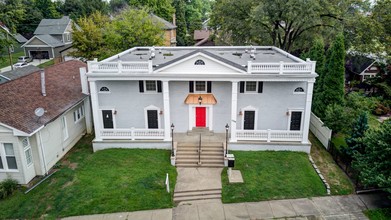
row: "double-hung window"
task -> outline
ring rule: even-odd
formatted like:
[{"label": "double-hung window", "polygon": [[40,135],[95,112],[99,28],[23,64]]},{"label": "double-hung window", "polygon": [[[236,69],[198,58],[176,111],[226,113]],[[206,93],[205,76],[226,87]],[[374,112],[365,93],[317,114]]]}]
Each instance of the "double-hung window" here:
[{"label": "double-hung window", "polygon": [[73,116],[74,120],[75,123],[81,120],[84,116],[84,107],[82,104],[80,107],[73,112]]},{"label": "double-hung window", "polygon": [[145,88],[146,92],[155,92],[157,91],[157,87],[156,82],[157,81],[147,80],[145,82]]},{"label": "double-hung window", "polygon": [[0,146],[0,170],[15,170],[19,169],[17,167],[16,157],[14,151],[13,144],[11,143],[2,143]]},{"label": "double-hung window", "polygon": [[27,137],[23,139],[22,138],[22,143],[24,151],[27,164],[27,166],[29,166],[33,163],[31,147],[30,145],[29,138]]}]

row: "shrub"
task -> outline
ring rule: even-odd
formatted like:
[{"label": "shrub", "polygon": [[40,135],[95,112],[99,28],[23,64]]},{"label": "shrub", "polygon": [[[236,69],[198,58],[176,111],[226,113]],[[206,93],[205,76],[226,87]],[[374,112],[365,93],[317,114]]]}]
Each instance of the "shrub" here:
[{"label": "shrub", "polygon": [[18,183],[16,180],[9,178],[0,182],[0,199],[3,199],[11,195],[17,189]]},{"label": "shrub", "polygon": [[390,112],[390,108],[387,107],[382,104],[379,103],[376,108],[373,112],[373,114],[378,115],[384,115]]}]

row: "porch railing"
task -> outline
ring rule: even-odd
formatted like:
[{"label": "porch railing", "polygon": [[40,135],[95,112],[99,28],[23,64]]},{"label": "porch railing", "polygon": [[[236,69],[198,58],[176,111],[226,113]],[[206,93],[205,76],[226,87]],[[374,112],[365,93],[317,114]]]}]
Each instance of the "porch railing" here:
[{"label": "porch railing", "polygon": [[273,130],[270,129],[266,130],[237,130],[236,133],[237,140],[253,140],[270,142],[275,141],[301,141],[303,135],[301,131],[276,130]]},{"label": "porch railing", "polygon": [[248,67],[248,72],[251,73],[264,73],[279,74],[300,73],[307,73],[309,74],[315,71],[314,66],[315,68],[315,64],[311,62],[299,63],[286,63],[282,62],[278,63],[253,63],[249,60]]},{"label": "porch railing", "polygon": [[152,72],[152,62],[149,61],[145,62],[120,62],[122,61],[114,62],[101,62],[89,61],[88,64],[89,71],[94,72],[114,72],[119,73],[126,72],[124,73],[131,72]]},{"label": "porch railing", "polygon": [[129,139],[133,140],[140,139],[164,139],[164,129],[144,129],[132,128],[130,129],[102,129],[101,132],[101,138],[104,139]]}]

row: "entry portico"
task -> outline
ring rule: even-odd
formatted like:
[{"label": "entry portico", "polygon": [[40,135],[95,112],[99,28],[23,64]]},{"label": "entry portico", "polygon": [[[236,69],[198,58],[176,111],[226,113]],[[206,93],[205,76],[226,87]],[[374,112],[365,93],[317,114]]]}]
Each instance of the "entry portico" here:
[{"label": "entry portico", "polygon": [[143,47],[133,48],[100,62],[94,61],[88,62],[88,76],[90,87],[96,137],[94,143],[94,150],[112,147],[150,147],[169,148],[171,139],[171,124],[175,125],[174,133],[185,133],[200,126],[216,133],[225,133],[225,125],[229,124],[229,141],[240,149],[240,143],[253,144],[282,143],[287,146],[291,144],[301,144],[308,145],[309,122],[313,87],[316,75],[315,71],[315,62],[302,60],[274,47],[244,47],[207,47],[200,49],[196,47]]}]

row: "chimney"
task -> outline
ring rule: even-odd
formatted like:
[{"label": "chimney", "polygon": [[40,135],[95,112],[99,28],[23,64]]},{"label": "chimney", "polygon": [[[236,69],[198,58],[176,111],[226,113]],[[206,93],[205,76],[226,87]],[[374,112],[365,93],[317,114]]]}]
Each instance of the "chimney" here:
[{"label": "chimney", "polygon": [[44,69],[41,69],[40,73],[41,81],[41,90],[42,96],[46,96],[46,92],[45,77],[45,73]]},{"label": "chimney", "polygon": [[172,22],[175,27],[176,25],[176,17],[175,12],[172,17],[173,17],[173,22]]},{"label": "chimney", "polygon": [[88,95],[89,93],[88,86],[88,82],[86,74],[86,69],[87,68],[84,67],[80,68],[80,76],[82,91],[82,93]]}]

